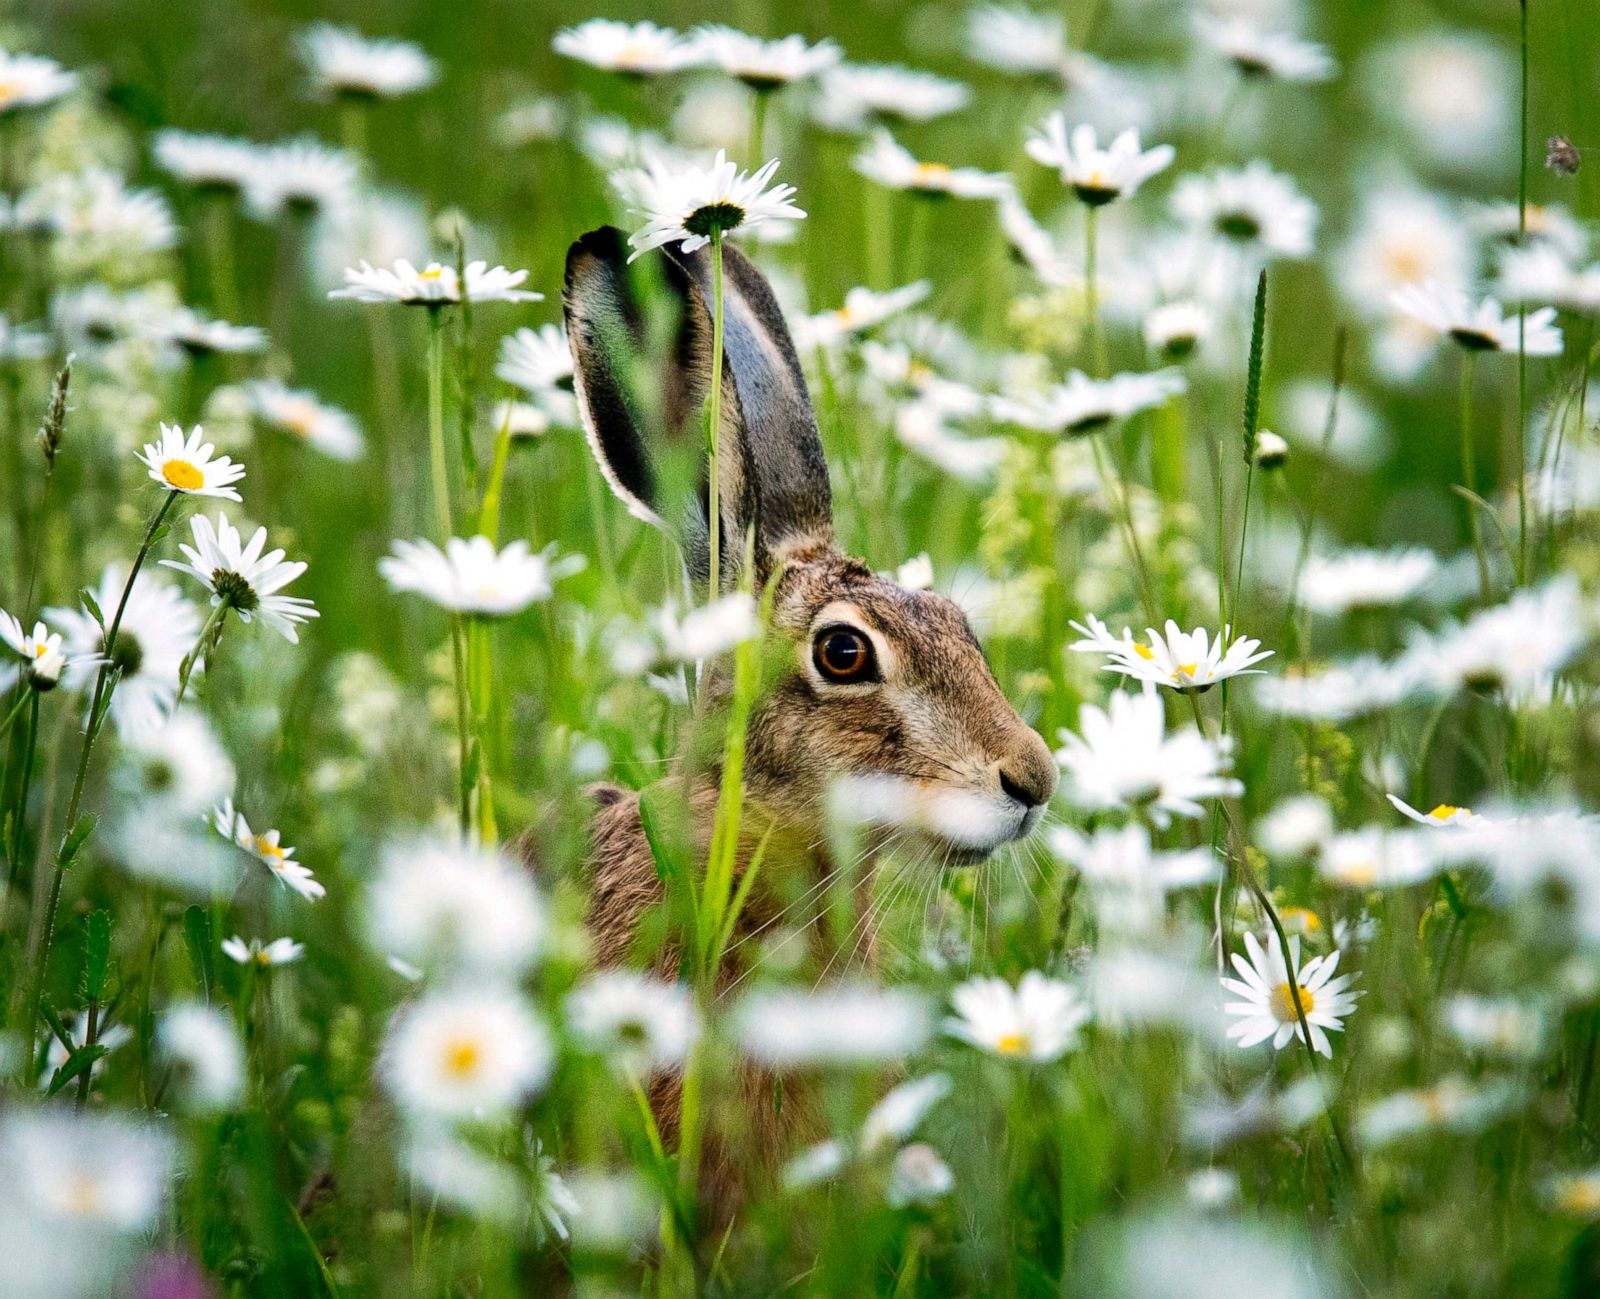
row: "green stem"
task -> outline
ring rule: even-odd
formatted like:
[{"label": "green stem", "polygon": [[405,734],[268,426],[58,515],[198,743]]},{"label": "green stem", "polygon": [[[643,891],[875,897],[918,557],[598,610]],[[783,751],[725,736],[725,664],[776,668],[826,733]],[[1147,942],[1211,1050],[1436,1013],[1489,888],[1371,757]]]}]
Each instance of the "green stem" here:
[{"label": "green stem", "polygon": [[1096,378],[1106,378],[1109,372],[1109,356],[1099,317],[1097,250],[1098,207],[1090,205],[1085,208],[1085,301],[1092,362]]},{"label": "green stem", "polygon": [[754,91],[750,114],[750,129],[747,165],[753,169],[761,165],[764,155],[764,142],[767,111],[772,91],[763,89]]},{"label": "green stem", "polygon": [[[1460,404],[1460,448],[1463,484],[1475,498],[1477,494],[1473,424],[1473,387],[1476,357],[1472,351],[1464,349],[1462,353]],[[1476,558],[1479,576],[1481,600],[1486,604],[1490,601],[1490,578],[1486,553],[1484,548],[1476,500],[1469,497],[1464,501],[1471,540]]]},{"label": "green stem", "polygon": [[709,578],[708,599],[715,599],[720,593],[721,524],[720,513],[720,446],[724,341],[722,232],[720,227],[714,227],[711,234],[711,255],[713,282],[713,334],[709,402],[709,428],[708,437],[709,459],[708,508],[709,516]]},{"label": "green stem", "polygon": [[[1527,581],[1528,555],[1527,464],[1526,462],[1527,395],[1526,311],[1518,315],[1518,420],[1516,436],[1519,521],[1519,538],[1517,564],[1517,579],[1519,586]],[[1529,41],[1529,0],[1520,0],[1521,81],[1520,90],[1519,228],[1519,247],[1526,245],[1528,203]]]},{"label": "green stem", "polygon": [[478,826],[480,842],[487,845],[495,843],[498,837],[492,797],[489,736],[492,730],[492,680],[489,629],[481,620],[472,620],[468,626],[468,644],[470,663],[470,683],[478,748]]},{"label": "green stem", "polygon": [[1142,604],[1152,624],[1158,621],[1159,607],[1138,539],[1129,495],[1119,487],[1115,472],[1109,465],[1098,435],[1091,434],[1088,438],[1103,487],[1110,498],[1112,513],[1124,530],[1124,536],[1130,557],[1134,560]]},{"label": "green stem", "polygon": [[443,394],[444,378],[444,324],[442,307],[428,306],[428,400],[430,467],[436,528],[442,546],[453,534],[449,483],[444,438]]},{"label": "green stem", "polygon": [[472,824],[471,797],[475,782],[468,779],[471,748],[471,707],[467,677],[467,659],[462,616],[451,614],[451,632],[453,687],[455,697],[458,744],[458,811],[460,832],[464,841],[469,837]]},{"label": "green stem", "polygon": [[39,691],[27,686],[24,693],[6,723],[7,729],[25,702],[28,706],[29,717],[22,757],[23,765],[18,799],[14,809],[11,841],[8,847],[8,873],[4,895],[0,893],[0,916],[5,916],[20,870],[23,845],[23,836],[31,785],[32,770],[36,753],[39,709]]},{"label": "green stem", "polygon": [[173,707],[174,713],[183,700],[192,671],[200,656],[212,642],[212,637],[220,637],[221,627],[227,611],[234,606],[224,599],[211,609],[192,648],[182,661],[179,674],[179,685]]},{"label": "green stem", "polygon": [[232,198],[226,191],[203,194],[200,200],[202,207],[201,221],[206,254],[211,303],[214,313],[224,320],[235,321],[238,317],[233,250],[233,233],[231,228]]}]

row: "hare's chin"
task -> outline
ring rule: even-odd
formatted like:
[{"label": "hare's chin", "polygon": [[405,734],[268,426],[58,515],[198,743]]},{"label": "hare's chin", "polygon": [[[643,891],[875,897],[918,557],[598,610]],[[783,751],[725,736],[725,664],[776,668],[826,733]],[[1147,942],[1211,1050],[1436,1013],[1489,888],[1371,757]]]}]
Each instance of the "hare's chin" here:
[{"label": "hare's chin", "polygon": [[934,831],[928,835],[940,853],[942,864],[947,867],[964,868],[976,866],[985,862],[999,849],[1025,838],[1033,832],[1042,816],[1043,808],[1035,807],[1024,813],[1010,829],[999,833],[988,844],[957,843]]}]

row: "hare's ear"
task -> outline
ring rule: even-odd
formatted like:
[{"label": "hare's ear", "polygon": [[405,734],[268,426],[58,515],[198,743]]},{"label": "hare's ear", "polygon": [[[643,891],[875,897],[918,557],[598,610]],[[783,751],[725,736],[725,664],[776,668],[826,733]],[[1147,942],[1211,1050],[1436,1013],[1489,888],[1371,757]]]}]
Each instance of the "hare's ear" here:
[{"label": "hare's ear", "polygon": [[[591,446],[610,485],[636,516],[661,526],[660,467],[668,448],[682,439],[704,444],[704,402],[709,391],[712,344],[713,267],[707,251],[685,256],[663,251],[644,260],[640,269],[654,270],[676,317],[668,330],[652,328],[619,232],[609,227],[585,235],[569,249],[564,297],[580,410]],[[800,366],[778,307],[764,278],[737,249],[724,246],[724,349],[720,478],[722,572],[735,581],[747,531],[753,528],[758,573],[762,575],[786,552],[831,544],[831,500],[826,463]],[[699,491],[680,529],[692,574],[703,581],[709,570],[706,479],[702,469]]]}]

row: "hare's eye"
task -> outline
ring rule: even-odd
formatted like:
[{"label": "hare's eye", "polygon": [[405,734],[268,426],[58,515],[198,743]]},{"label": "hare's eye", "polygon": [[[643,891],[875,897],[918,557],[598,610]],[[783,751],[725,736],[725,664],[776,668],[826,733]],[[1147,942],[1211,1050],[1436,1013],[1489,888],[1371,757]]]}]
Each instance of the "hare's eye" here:
[{"label": "hare's eye", "polygon": [[880,680],[875,653],[871,642],[865,634],[849,626],[835,625],[819,630],[814,642],[813,659],[818,671],[826,679],[837,682],[860,683]]}]

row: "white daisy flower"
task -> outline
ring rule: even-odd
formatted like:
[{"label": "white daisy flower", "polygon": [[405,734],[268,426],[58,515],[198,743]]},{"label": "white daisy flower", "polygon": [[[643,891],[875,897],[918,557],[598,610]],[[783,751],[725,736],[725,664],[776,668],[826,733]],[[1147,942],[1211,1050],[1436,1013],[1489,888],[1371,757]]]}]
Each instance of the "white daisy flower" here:
[{"label": "white daisy flower", "polygon": [[151,146],[156,164],[178,180],[199,190],[226,193],[240,193],[248,186],[260,158],[260,147],[248,141],[218,135],[194,133],[170,128],[157,133]]},{"label": "white daisy flower", "polygon": [[1126,936],[1150,934],[1158,930],[1166,915],[1166,898],[1170,892],[1217,879],[1222,869],[1214,851],[1204,847],[1182,852],[1155,851],[1148,828],[1138,822],[1119,828],[1101,827],[1088,837],[1067,826],[1056,826],[1049,832],[1049,845],[1055,857],[1079,870],[1093,895],[1096,916],[1104,932]]},{"label": "white daisy flower", "polygon": [[188,1107],[201,1112],[219,1112],[234,1108],[244,1098],[246,1079],[244,1053],[232,1022],[223,1011],[208,1005],[196,1002],[171,1006],[161,1017],[156,1030],[157,1054],[170,1072],[171,1085]]},{"label": "white daisy flower", "polygon": [[760,92],[769,92],[789,83],[815,77],[840,62],[841,50],[832,41],[824,40],[810,45],[802,35],[792,35],[776,40],[765,40],[724,25],[707,25],[692,31],[688,39],[698,65],[717,68]]},{"label": "white daisy flower", "polygon": [[1412,185],[1389,185],[1370,191],[1363,198],[1355,230],[1342,249],[1335,267],[1338,286],[1351,303],[1376,318],[1393,313],[1393,292],[1402,287],[1435,281],[1448,284],[1466,283],[1476,266],[1472,241],[1457,211],[1437,195]]},{"label": "white daisy flower", "polygon": [[1316,205],[1299,191],[1291,179],[1276,172],[1264,161],[1257,160],[1237,169],[1221,169],[1206,175],[1186,175],[1177,182],[1172,195],[1172,210],[1177,219],[1193,229],[1260,257],[1299,259],[1311,255],[1318,216]]},{"label": "white daisy flower", "polygon": [[292,643],[299,642],[296,626],[320,615],[309,599],[276,594],[306,571],[305,561],[286,562],[282,548],[263,553],[267,539],[266,529],[259,526],[247,545],[241,545],[241,533],[219,512],[215,526],[201,514],[190,519],[195,546],[179,544],[186,561],[162,560],[162,565],[193,575],[212,595],[211,607],[228,606],[248,625],[256,615]]},{"label": "white daisy flower", "polygon": [[[153,1230],[167,1201],[173,1155],[170,1134],[161,1127],[107,1112],[77,1111],[64,1107],[31,1109],[13,1103],[0,1118],[0,1175],[8,1189],[8,1214],[36,1216],[54,1232],[66,1234],[85,1227],[129,1236]],[[25,1293],[43,1296],[59,1294],[55,1281],[66,1260],[52,1259],[51,1283]]]},{"label": "white daisy flower", "polygon": [[948,1074],[933,1073],[897,1085],[873,1107],[862,1124],[860,1142],[863,1151],[871,1153],[892,1143],[906,1140],[917,1130],[933,1107],[949,1095],[954,1083]]},{"label": "white daisy flower", "polygon": [[162,340],[177,346],[196,359],[214,354],[250,354],[265,351],[268,341],[266,332],[258,327],[237,325],[211,319],[188,307],[178,307],[152,331]]},{"label": "white daisy flower", "polygon": [[[161,726],[176,699],[180,665],[196,639],[202,623],[199,612],[175,587],[143,571],[135,581],[128,596],[111,661],[118,674],[109,714],[119,734],[125,737]],[[64,681],[75,690],[91,685],[105,654],[105,632],[98,620],[85,610],[56,607],[44,610],[45,618],[63,630],[68,663]],[[108,567],[92,593],[104,619],[112,619],[122,595],[125,573],[114,565]]]},{"label": "white daisy flower", "polygon": [[305,899],[314,901],[326,895],[326,888],[314,878],[311,870],[292,858],[296,849],[282,845],[280,830],[271,829],[261,834],[254,833],[243,814],[235,810],[231,799],[226,799],[213,813],[210,821],[216,831],[258,860],[287,887]]},{"label": "white daisy flower", "polygon": [[[1477,352],[1491,351],[1516,353],[1521,345],[1529,356],[1557,356],[1563,349],[1562,331],[1555,325],[1556,311],[1548,307],[1522,317],[1506,317],[1499,301],[1488,296],[1475,306],[1465,291],[1452,285],[1431,282],[1424,285],[1406,285],[1395,291],[1391,300],[1396,309],[1439,334],[1448,337],[1465,350]],[[1518,343],[1521,334],[1525,334],[1525,343]]]},{"label": "white daisy flower", "polygon": [[389,1088],[402,1109],[414,1115],[457,1119],[498,1117],[543,1088],[549,1078],[556,1054],[547,1029],[517,993],[492,986],[480,989],[464,987],[427,994],[412,1004],[393,1025],[382,1054],[381,1067]]},{"label": "white daisy flower", "polygon": [[1025,151],[1037,162],[1057,170],[1061,180],[1088,206],[1097,207],[1133,194],[1143,182],[1168,167],[1177,155],[1171,145],[1162,145],[1141,152],[1138,130],[1128,129],[1117,135],[1107,149],[1099,148],[1095,127],[1085,123],[1069,129],[1066,114],[1058,110],[1046,117],[1039,134],[1028,137]]},{"label": "white daisy flower", "polygon": [[290,388],[277,379],[251,380],[243,385],[243,394],[252,415],[263,424],[286,433],[333,459],[347,462],[359,458],[364,448],[364,437],[354,417],[344,410],[324,403],[309,391]]},{"label": "white daisy flower", "polygon": [[1120,691],[1111,694],[1106,710],[1087,703],[1080,710],[1080,735],[1064,730],[1056,757],[1068,779],[1068,792],[1074,801],[1087,808],[1144,808],[1157,826],[1165,828],[1174,816],[1199,817],[1204,811],[1200,800],[1239,795],[1243,784],[1226,776],[1232,752],[1232,736],[1209,740],[1194,727],[1166,736],[1163,699],[1152,685],[1139,695]]},{"label": "white daisy flower", "polygon": [[232,485],[245,477],[246,469],[226,456],[213,458],[214,445],[203,442],[204,432],[197,424],[186,438],[181,426],[161,423],[161,441],[144,445],[143,453],[136,456],[147,468],[151,479],[169,490],[192,495],[214,497],[240,502],[241,498]]},{"label": "white daisy flower", "polygon": [[993,479],[1007,455],[1011,444],[1003,437],[970,437],[962,435],[950,426],[943,411],[925,398],[902,406],[894,413],[894,431],[897,441],[945,473],[963,483],[981,485]]},{"label": "white daisy flower", "polygon": [[1403,887],[1426,879],[1437,873],[1438,864],[1424,845],[1420,831],[1389,831],[1375,825],[1361,829],[1332,835],[1322,846],[1317,861],[1318,873],[1327,879],[1350,888],[1368,890]]},{"label": "white daisy flower", "polygon": [[717,657],[762,634],[759,609],[752,595],[738,590],[681,614],[671,602],[654,611],[643,628],[623,633],[612,646],[612,665],[623,675],[638,675],[663,662],[692,665]]},{"label": "white daisy flower", "polygon": [[999,225],[1015,259],[1028,268],[1045,285],[1052,288],[1063,288],[1074,282],[1075,274],[1054,239],[1013,191],[1001,196],[998,201]]},{"label": "white daisy flower", "polygon": [[926,121],[959,110],[969,102],[972,90],[966,85],[922,71],[891,65],[867,65],[841,64],[824,72],[818,97],[834,120],[866,124],[875,120]]},{"label": "white daisy flower", "polygon": [[1242,15],[1218,16],[1198,13],[1195,17],[1195,30],[1205,44],[1228,60],[1245,77],[1304,83],[1325,82],[1337,74],[1337,64],[1325,47],[1286,33],[1266,30],[1250,18]]},{"label": "white daisy flower", "polygon": [[166,250],[178,242],[178,226],[164,197],[152,190],[130,189],[122,176],[103,167],[89,167],[79,172],[51,174],[15,202],[14,219],[21,226],[47,230],[56,237],[55,257],[73,267],[93,267],[104,262],[119,264],[135,256]]},{"label": "white daisy flower", "polygon": [[1452,1075],[1430,1087],[1409,1089],[1389,1094],[1364,1106],[1357,1125],[1363,1142],[1376,1149],[1417,1133],[1440,1131],[1470,1133],[1481,1129],[1513,1108],[1520,1099],[1520,1088],[1504,1078],[1475,1083]]},{"label": "white daisy flower", "polygon": [[1508,249],[1501,257],[1495,282],[1497,294],[1508,302],[1524,305],[1546,305],[1586,315],[1600,314],[1600,264],[1577,266],[1570,263],[1554,248],[1538,245],[1532,247]]},{"label": "white daisy flower", "polygon": [[438,79],[438,67],[420,46],[404,40],[367,38],[352,28],[319,21],[300,31],[297,42],[299,52],[318,94],[390,99],[425,89]]},{"label": "white daisy flower", "polygon": [[915,1205],[928,1205],[947,1194],[954,1188],[955,1180],[953,1172],[938,1153],[928,1143],[912,1143],[898,1151],[891,1166],[889,1181],[885,1189],[885,1200],[890,1207],[900,1209]]},{"label": "white daisy flower", "polygon": [[695,66],[701,58],[701,52],[676,31],[650,22],[631,23],[594,18],[573,27],[559,30],[551,40],[554,52],[599,68],[639,77],[668,73]]},{"label": "white daisy flower", "polygon": [[1075,370],[1069,372],[1065,383],[1054,386],[1043,393],[1019,398],[995,397],[989,402],[993,417],[1027,428],[1074,437],[1100,432],[1141,412],[1158,407],[1187,390],[1187,380],[1181,370],[1166,369],[1145,373],[1121,373],[1100,381]]},{"label": "white daisy flower", "polygon": [[1002,977],[975,977],[958,986],[951,995],[954,1014],[943,1022],[946,1033],[1002,1057],[1044,1064],[1057,1060],[1078,1042],[1080,1030],[1090,1017],[1087,1005],[1075,989],[1034,969],[1025,973],[1015,988]]},{"label": "white daisy flower", "polygon": [[1313,856],[1335,831],[1333,813],[1326,800],[1318,794],[1306,793],[1292,796],[1281,801],[1258,823],[1256,830],[1257,843],[1271,858],[1296,860]]},{"label": "white daisy flower", "polygon": [[1260,675],[1252,665],[1272,655],[1273,651],[1259,651],[1260,641],[1243,636],[1229,640],[1231,628],[1227,628],[1213,641],[1202,627],[1186,634],[1170,618],[1165,625],[1165,634],[1147,628],[1147,644],[1136,641],[1127,627],[1120,638],[1113,637],[1105,624],[1089,613],[1087,626],[1073,621],[1070,626],[1085,638],[1070,646],[1074,651],[1109,654],[1111,661],[1104,668],[1135,679],[1183,691],[1203,692],[1223,680],[1240,675]]},{"label": "white daisy flower", "polygon": [[1269,954],[1253,933],[1246,932],[1244,940],[1249,959],[1236,952],[1230,958],[1240,978],[1222,978],[1223,987],[1241,999],[1223,1007],[1235,1020],[1226,1035],[1244,1049],[1270,1039],[1274,1050],[1280,1050],[1293,1038],[1306,1039],[1299,1020],[1303,1014],[1311,1045],[1318,1053],[1331,1059],[1332,1049],[1328,1031],[1341,1031],[1360,994],[1348,991],[1354,975],[1334,975],[1341,954],[1336,950],[1301,964],[1298,935],[1289,937],[1288,961],[1273,935]]},{"label": "white daisy flower", "polygon": [[1159,304],[1151,308],[1145,315],[1142,326],[1142,334],[1148,346],[1168,359],[1178,361],[1188,358],[1212,332],[1215,323],[1212,309],[1197,300],[1179,300]]},{"label": "white daisy flower", "polygon": [[953,167],[943,163],[919,161],[884,131],[877,131],[871,140],[852,160],[852,166],[858,173],[888,188],[921,194],[950,196],[971,199],[996,199],[1012,191],[1011,178],[1006,174],[989,173],[966,167]]},{"label": "white daisy flower", "polygon": [[1489,33],[1457,28],[1437,27],[1381,47],[1365,69],[1364,81],[1373,109],[1404,132],[1416,155],[1433,167],[1471,168],[1496,163],[1514,143],[1517,123],[1515,62],[1512,49]]},{"label": "white daisy flower", "polygon": [[495,376],[532,394],[554,388],[571,388],[574,374],[574,362],[564,325],[546,324],[536,330],[525,326],[501,339]]},{"label": "white daisy flower", "polygon": [[1577,580],[1566,574],[1537,587],[1518,590],[1505,603],[1475,613],[1465,624],[1448,626],[1435,635],[1419,637],[1404,658],[1417,677],[1439,689],[1500,690],[1512,695],[1528,689],[1565,668],[1589,642],[1591,635]]},{"label": "white daisy flower", "polygon": [[245,197],[250,210],[260,219],[271,220],[286,212],[337,216],[351,206],[361,173],[356,157],[346,150],[332,148],[309,136],[258,148],[256,161],[247,179]]},{"label": "white daisy flower", "polygon": [[122,738],[114,771],[114,784],[129,802],[170,814],[173,820],[186,822],[204,815],[235,786],[235,769],[205,717],[193,709],[182,709],[160,724]]},{"label": "white daisy flower", "polygon": [[922,995],[909,989],[847,983],[806,991],[774,987],[747,993],[733,1013],[734,1032],[744,1052],[758,1062],[780,1069],[823,1066],[857,1066],[896,1062],[922,1048],[932,1030],[929,1006]]},{"label": "white daisy flower", "polygon": [[965,32],[967,54],[977,62],[1000,71],[1059,79],[1073,56],[1068,40],[1066,23],[1058,13],[1043,13],[1017,6],[989,4],[968,11]]},{"label": "white daisy flower", "polygon": [[1288,442],[1278,434],[1268,429],[1259,429],[1256,434],[1253,461],[1259,467],[1269,470],[1281,468],[1287,461],[1290,449]]},{"label": "white daisy flower", "polygon": [[589,1049],[607,1055],[612,1065],[625,1076],[644,1080],[658,1070],[682,1063],[699,1033],[699,1021],[684,987],[626,970],[603,970],[586,979],[566,998],[565,1011],[572,1033]]},{"label": "white daisy flower", "polygon": [[53,60],[42,56],[0,50],[0,116],[49,105],[70,93],[77,86],[78,74],[67,70]]},{"label": "white daisy flower", "polygon": [[304,955],[304,945],[286,937],[277,939],[264,945],[259,938],[252,938],[248,942],[238,935],[221,942],[221,951],[237,964],[270,967],[298,962]]},{"label": "white daisy flower", "polygon": [[860,335],[925,301],[932,289],[931,280],[920,281],[881,293],[859,285],[847,291],[841,308],[798,318],[794,321],[796,345],[803,350],[831,346],[845,338]]},{"label": "white daisy flower", "polygon": [[774,158],[754,173],[741,173],[720,149],[709,166],[690,164],[676,167],[657,157],[646,158],[646,167],[622,174],[615,181],[647,222],[629,237],[632,261],[650,249],[677,243],[685,254],[709,244],[713,231],[727,232],[773,220],[800,220],[806,215],[790,201],[796,190],[786,183],[767,188],[780,163]]},{"label": "white daisy flower", "polygon": [[542,954],[549,938],[550,923],[543,899],[526,869],[493,849],[434,839],[423,839],[390,845],[384,852],[378,874],[368,887],[364,923],[372,949],[415,968],[468,977],[515,977],[527,971]]},{"label": "white daisy flower", "polygon": [[502,430],[512,439],[534,438],[544,435],[551,428],[552,420],[543,408],[530,402],[503,400],[494,404],[490,412],[489,426],[498,435]]},{"label": "white daisy flower", "polygon": [[1406,817],[1416,823],[1435,828],[1470,825],[1483,820],[1469,808],[1441,803],[1424,814],[1394,794],[1390,793],[1385,796],[1391,804]]},{"label": "white daisy flower", "polygon": [[1413,662],[1389,663],[1373,655],[1365,655],[1306,673],[1293,664],[1281,677],[1267,676],[1255,684],[1254,697],[1264,709],[1282,716],[1309,721],[1341,722],[1389,709],[1415,694],[1423,683]]},{"label": "white daisy flower", "polygon": [[378,569],[393,591],[416,593],[447,610],[489,617],[513,615],[552,597],[554,582],[583,569],[586,560],[580,555],[558,556],[555,543],[534,554],[525,541],[517,540],[498,550],[488,538],[480,535],[467,539],[450,537],[443,552],[429,540],[394,541],[394,553],[379,560]]},{"label": "white daisy flower", "polygon": [[1355,548],[1332,555],[1312,555],[1306,562],[1297,591],[1297,601],[1314,613],[1336,615],[1355,609],[1381,608],[1400,604],[1421,592],[1435,576],[1439,567],[1437,556],[1431,551],[1416,547],[1385,550]]},{"label": "white daisy flower", "polygon": [[1444,1021],[1453,1037],[1470,1050],[1490,1053],[1513,1060],[1532,1061],[1541,1054],[1547,1039],[1546,1019],[1539,1009],[1521,1000],[1487,998],[1464,994],[1451,997],[1444,1008]]},{"label": "white daisy flower", "polygon": [[432,261],[419,270],[409,260],[397,259],[392,267],[375,267],[366,261],[344,271],[345,287],[328,292],[329,299],[347,299],[366,304],[396,303],[437,308],[467,300],[474,302],[542,302],[544,294],[519,288],[529,275],[526,270],[511,271],[502,266],[489,267],[485,261],[477,260],[466,264],[464,283],[456,268]]},{"label": "white daisy flower", "polygon": [[26,633],[19,619],[0,609],[0,638],[17,656],[21,663],[0,666],[0,692],[8,691],[19,677],[24,677],[33,689],[48,691],[58,683],[68,663],[63,647],[63,634],[51,632],[43,621],[36,622],[32,632]]},{"label": "white daisy flower", "polygon": [[1469,232],[1492,247],[1487,251],[1500,254],[1522,248],[1536,248],[1555,252],[1569,262],[1580,261],[1588,256],[1591,243],[1591,229],[1565,205],[1529,203],[1524,211],[1515,200],[1473,205],[1469,211],[1467,224]]}]

